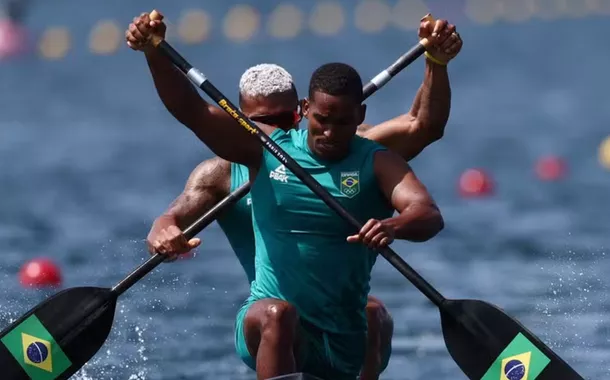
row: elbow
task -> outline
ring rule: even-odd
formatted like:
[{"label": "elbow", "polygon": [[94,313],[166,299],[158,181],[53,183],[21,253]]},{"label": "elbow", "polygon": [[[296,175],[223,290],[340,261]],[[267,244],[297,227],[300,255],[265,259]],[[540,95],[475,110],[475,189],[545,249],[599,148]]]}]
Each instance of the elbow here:
[{"label": "elbow", "polygon": [[196,133],[197,129],[195,124],[192,120],[192,115],[185,107],[183,103],[176,102],[173,100],[168,100],[162,99],[162,102],[168,112],[181,124],[186,127],[190,130]]},{"label": "elbow", "polygon": [[440,140],[444,137],[444,125],[441,127],[437,128],[433,128],[430,133],[430,139],[429,137],[430,143],[433,143]]},{"label": "elbow", "polygon": [[184,104],[176,104],[166,103],[165,105],[167,109],[174,118],[180,123],[188,129],[194,133],[200,138],[202,126],[196,116],[198,116],[193,114],[193,110],[198,109],[194,107],[192,108],[185,108]]},{"label": "elbow", "polygon": [[430,123],[430,124],[425,130],[427,131],[426,135],[427,135],[428,144],[431,144],[442,139],[444,137],[445,123]]},{"label": "elbow", "polygon": [[424,214],[419,220],[418,226],[412,232],[409,237],[403,237],[413,242],[425,242],[433,238],[444,229],[444,220],[439,210],[435,207],[431,207],[428,213]]},{"label": "elbow", "polygon": [[437,141],[441,140],[444,136],[444,132],[447,120],[417,120],[412,130],[420,132],[423,138],[427,141],[427,146]]},{"label": "elbow", "polygon": [[193,97],[183,93],[181,95],[171,96],[160,96],[162,102],[167,111],[179,122],[197,135],[200,133],[202,126],[202,122],[207,118],[209,113],[208,108],[208,104],[196,94]]},{"label": "elbow", "polygon": [[429,226],[430,227],[426,229],[422,235],[422,242],[428,241],[434,237],[444,229],[444,220],[440,212],[436,209],[433,216],[432,215],[430,221]]}]

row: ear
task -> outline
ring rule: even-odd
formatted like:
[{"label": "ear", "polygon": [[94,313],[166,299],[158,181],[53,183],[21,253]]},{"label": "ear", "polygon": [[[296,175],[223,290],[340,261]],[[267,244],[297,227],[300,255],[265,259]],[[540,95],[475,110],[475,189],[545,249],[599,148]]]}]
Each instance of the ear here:
[{"label": "ear", "polygon": [[307,98],[305,98],[301,100],[301,108],[302,116],[306,118],[308,118],[309,106],[310,106],[309,99]]},{"label": "ear", "polygon": [[367,104],[361,104],[359,108],[359,113],[358,118],[359,116],[358,125],[359,125],[363,123],[365,119],[367,106],[365,105]]}]

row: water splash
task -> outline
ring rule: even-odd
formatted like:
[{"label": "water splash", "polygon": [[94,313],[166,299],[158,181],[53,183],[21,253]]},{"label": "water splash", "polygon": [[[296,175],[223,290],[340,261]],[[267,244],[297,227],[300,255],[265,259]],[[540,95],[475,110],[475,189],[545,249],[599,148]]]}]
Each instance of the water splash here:
[{"label": "water splash", "polygon": [[[605,311],[610,307],[607,291],[608,285],[605,281],[608,268],[607,257],[605,251],[581,252],[569,250],[559,255],[552,253],[549,261],[539,267],[550,280],[546,293],[541,301],[536,303],[536,309],[543,318],[537,322],[542,326],[539,334],[540,338],[569,361],[579,362],[584,361],[590,362],[590,356],[601,356],[598,347],[602,346],[604,338],[599,335],[599,329],[603,328]],[[610,359],[602,359],[594,366],[586,369],[599,372],[601,368],[607,367],[604,371],[605,375],[610,374]]]},{"label": "water splash", "polygon": [[113,329],[108,339],[97,355],[75,374],[73,378],[77,380],[117,380],[121,379],[136,380],[146,380],[149,371],[146,352],[147,330],[147,323],[143,323],[142,320],[134,321],[134,313],[130,313],[125,305],[120,305]]}]

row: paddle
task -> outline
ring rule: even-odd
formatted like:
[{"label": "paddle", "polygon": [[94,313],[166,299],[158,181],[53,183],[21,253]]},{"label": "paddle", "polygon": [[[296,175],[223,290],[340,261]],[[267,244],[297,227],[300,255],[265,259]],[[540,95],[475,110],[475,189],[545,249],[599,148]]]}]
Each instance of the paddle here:
[{"label": "paddle", "polygon": [[[118,297],[165,260],[165,256],[154,255],[111,289],[95,287],[77,287],[64,290],[47,299],[32,309],[0,333],[0,367],[3,371],[3,379],[67,379],[85,364],[99,349],[104,343],[111,329]],[[247,182],[230,194],[183,232],[188,239],[195,236],[215,219],[223,211],[238,201],[249,192],[250,186]],[[364,86],[363,90],[366,99],[384,86],[389,81],[418,57],[408,53],[403,55]],[[25,341],[22,333],[28,334]],[[29,361],[26,365],[25,353]]]},{"label": "paddle", "polygon": [[[124,279],[111,289],[96,287],[77,287],[64,290],[52,296],[35,307],[5,329],[0,335],[0,368],[2,372],[0,378],[10,380],[32,379],[41,380],[67,379],[82,367],[99,349],[104,343],[112,327],[117,298],[144,276],[164,261],[166,256],[156,254],[133,271]],[[217,218],[219,214],[242,198],[249,190],[249,186],[245,183],[216,205],[195,222],[183,231],[188,240],[192,238]]]},{"label": "paddle", "polygon": [[[378,252],[396,269],[420,290],[440,310],[443,335],[448,351],[461,370],[471,379],[489,380],[493,379],[524,380],[542,379],[547,380],[562,380],[583,379],[572,368],[538,338],[515,319],[493,305],[479,300],[454,300],[446,299],[395,252],[389,247]],[[295,161],[235,106],[210,82],[202,72],[195,68],[178,53],[174,48],[161,38],[153,37],[153,44],[169,58],[190,80],[239,123],[248,132],[258,137],[264,148],[272,154],[340,216],[353,226],[355,230],[361,230],[362,224],[346,211],[341,204]],[[423,40],[406,54],[412,61],[425,52],[427,41]],[[157,17],[158,13],[152,11],[151,18]]]}]

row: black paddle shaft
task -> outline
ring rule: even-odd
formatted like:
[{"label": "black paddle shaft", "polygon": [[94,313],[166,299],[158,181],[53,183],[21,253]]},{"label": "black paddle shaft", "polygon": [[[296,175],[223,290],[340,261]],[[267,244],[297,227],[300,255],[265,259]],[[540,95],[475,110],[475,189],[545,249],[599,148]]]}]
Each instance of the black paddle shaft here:
[{"label": "black paddle shaft", "polygon": [[[291,171],[332,209],[356,229],[360,230],[363,225],[357,220],[325,189],[291,157],[273,141],[254,123],[250,120],[211,83],[202,72],[195,68],[170,45],[162,39],[155,39],[154,43],[195,85],[203,91],[250,133],[257,136],[265,148],[269,151],[283,164]],[[378,251],[381,255],[438,307],[442,308],[442,304],[446,299],[398,255],[398,254],[388,247]],[[425,53],[425,43],[423,39],[418,45],[405,55],[409,57],[404,61],[413,60]]]},{"label": "black paddle shaft", "polygon": [[378,74],[368,83],[363,87],[364,100],[380,89],[396,75],[413,62],[426,51],[425,45],[420,43],[419,43],[404,54],[386,69]]}]

